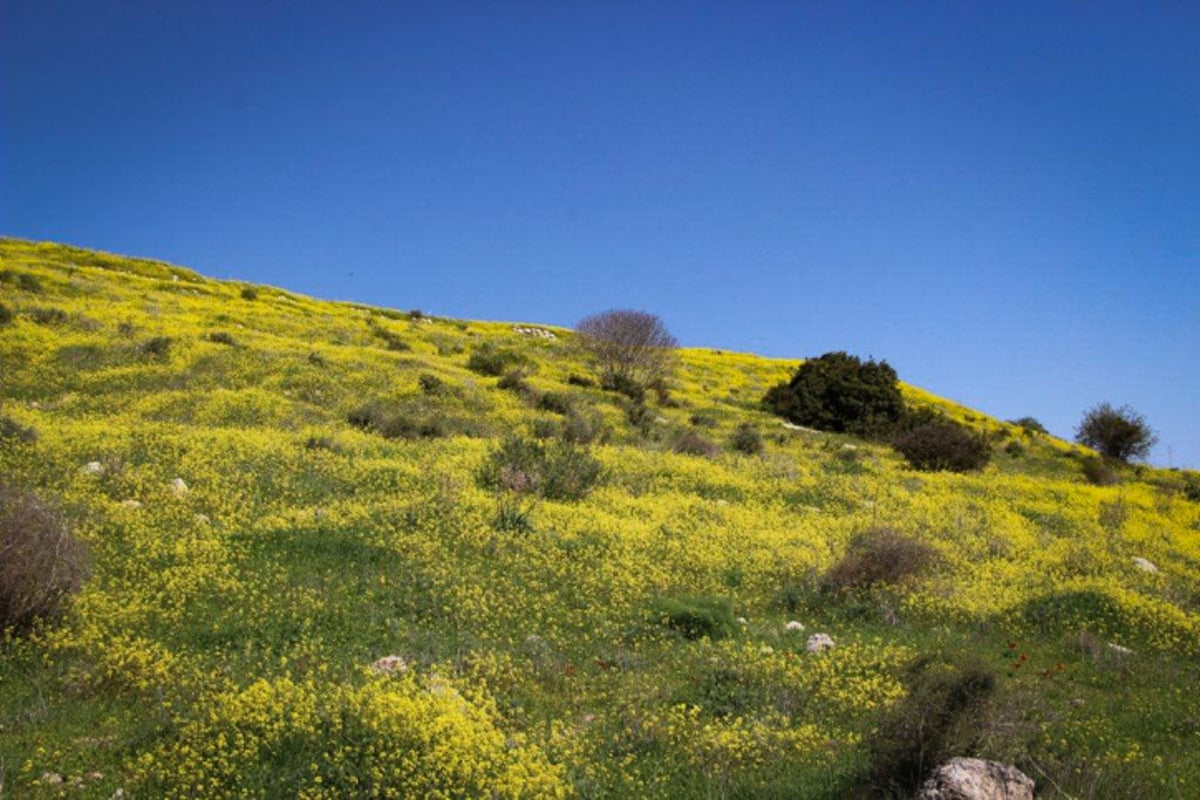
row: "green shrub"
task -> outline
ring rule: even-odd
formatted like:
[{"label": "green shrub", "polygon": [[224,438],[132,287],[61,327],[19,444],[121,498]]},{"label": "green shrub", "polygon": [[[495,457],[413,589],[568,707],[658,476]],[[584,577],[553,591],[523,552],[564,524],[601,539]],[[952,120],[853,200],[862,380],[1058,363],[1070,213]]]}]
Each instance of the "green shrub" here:
[{"label": "green shrub", "polygon": [[1086,480],[1096,486],[1112,486],[1120,482],[1120,473],[1108,460],[1094,456],[1084,458],[1081,465],[1083,474]]},{"label": "green shrub", "polygon": [[236,346],[236,342],[233,336],[226,332],[222,332],[221,331],[209,333],[206,337],[208,341],[229,346]]},{"label": "green shrub", "polygon": [[1004,452],[1012,458],[1018,458],[1026,454],[1027,450],[1025,446],[1016,440],[1012,440],[1004,448]]},{"label": "green shrub", "polygon": [[8,416],[0,416],[0,439],[10,439],[27,443],[32,443],[37,441],[38,435],[35,429],[22,425]]},{"label": "green shrub", "polygon": [[314,351],[309,353],[307,357],[308,363],[314,366],[323,367],[327,365],[325,358],[319,353]]},{"label": "green shrub", "polygon": [[677,598],[662,598],[654,604],[653,613],[655,620],[691,640],[703,638],[718,639],[731,635],[735,629],[732,602],[727,598],[712,596],[686,596]]},{"label": "green shrub", "polygon": [[35,275],[11,270],[5,270],[0,273],[0,282],[12,284],[20,290],[35,294],[39,294],[43,292],[43,288],[41,282]]},{"label": "green shrub", "polygon": [[411,351],[411,347],[403,338],[396,333],[379,325],[372,320],[371,325],[371,331],[374,336],[384,342],[386,349],[390,351],[399,352]]},{"label": "green shrub", "polygon": [[486,342],[471,353],[467,363],[467,368],[481,375],[499,377],[512,368],[519,365],[525,360],[521,355],[510,350],[499,348],[490,342]]},{"label": "green shrub", "polygon": [[170,337],[164,336],[158,336],[147,340],[140,345],[138,349],[141,354],[151,358],[160,359],[164,359],[168,357],[173,341]]},{"label": "green shrub", "polygon": [[526,369],[518,368],[506,373],[497,383],[497,388],[507,391],[510,391],[527,398],[533,394],[533,389],[524,379],[530,374]]},{"label": "green shrub", "polygon": [[990,461],[991,448],[986,438],[948,420],[943,420],[924,423],[897,435],[893,440],[893,445],[906,459],[912,467],[925,471],[944,471],[963,472],[982,469]]},{"label": "green shrub", "polygon": [[545,392],[538,398],[537,405],[538,409],[561,415],[568,415],[573,409],[573,401],[571,397],[565,393],[553,392]]},{"label": "green shrub", "polygon": [[1143,417],[1128,406],[1113,408],[1109,403],[1101,403],[1086,413],[1076,432],[1076,441],[1094,449],[1102,455],[1122,462],[1145,458],[1158,439]]},{"label": "green shrub", "polygon": [[1010,421],[1012,424],[1020,428],[1027,434],[1036,434],[1047,435],[1048,431],[1037,419],[1029,416]]},{"label": "green shrub", "polygon": [[26,630],[36,619],[55,617],[67,597],[78,590],[83,581],[87,559],[86,546],[72,535],[62,514],[33,494],[0,485],[0,629]]},{"label": "green shrub", "polygon": [[255,288],[249,287],[245,287],[241,289],[240,294],[241,298],[248,301],[254,301],[258,299],[258,292]]},{"label": "green shrub", "polygon": [[446,383],[436,376],[430,373],[423,373],[418,376],[418,383],[422,392],[427,395],[440,395],[445,393],[447,389]]},{"label": "green shrub", "polygon": [[737,451],[749,455],[757,455],[764,451],[764,444],[762,436],[754,425],[750,423],[741,423],[734,431],[730,439],[730,446]]},{"label": "green shrub", "polygon": [[584,445],[599,441],[604,441],[607,437],[608,432],[602,416],[595,411],[587,410],[572,409],[566,415],[562,422],[561,435],[564,440],[575,444]]},{"label": "green shrub", "polygon": [[804,362],[788,383],[779,384],[768,391],[764,399],[765,406],[774,413],[794,423],[827,431],[840,432],[869,437],[881,437],[890,433],[901,420],[905,411],[895,371],[884,361],[863,360],[843,352],[833,352]]},{"label": "green shrub", "polygon": [[696,412],[691,415],[689,419],[690,424],[697,427],[701,427],[710,428],[715,427],[718,423],[716,417],[711,414],[704,412]]},{"label": "green shrub", "polygon": [[14,313],[10,307],[0,302],[0,325],[5,325],[11,323],[14,318]]},{"label": "green shrub", "polygon": [[680,434],[674,441],[672,445],[672,451],[676,453],[710,458],[718,454],[721,450],[718,446],[695,431],[687,430]]},{"label": "green shrub", "polygon": [[603,374],[600,385],[603,390],[624,395],[634,402],[639,404],[644,403],[646,394],[645,388],[631,377],[618,373],[610,372]]},{"label": "green shrub", "polygon": [[575,386],[586,388],[591,388],[596,386],[596,382],[588,377],[572,373],[567,380],[568,384]]},{"label": "green shrub", "polygon": [[917,576],[938,560],[937,551],[929,545],[890,529],[880,528],[864,532],[853,539],[847,553],[826,574],[823,580],[824,588],[836,592],[863,590],[882,585],[897,585]]},{"label": "green shrub", "polygon": [[360,406],[349,413],[347,419],[352,426],[374,433],[389,439],[405,439],[409,440],[445,437],[455,435],[478,436],[486,433],[486,428],[475,420],[446,413],[440,409],[420,402],[389,400],[374,400]]},{"label": "green shrub", "polygon": [[478,481],[482,487],[499,491],[530,494],[553,500],[580,500],[600,481],[603,466],[585,448],[566,441],[543,442],[511,436],[490,453],[477,474]]},{"label": "green shrub", "polygon": [[38,307],[30,309],[27,313],[31,320],[37,324],[41,325],[54,326],[65,324],[68,318],[66,313],[62,310],[57,308]]}]

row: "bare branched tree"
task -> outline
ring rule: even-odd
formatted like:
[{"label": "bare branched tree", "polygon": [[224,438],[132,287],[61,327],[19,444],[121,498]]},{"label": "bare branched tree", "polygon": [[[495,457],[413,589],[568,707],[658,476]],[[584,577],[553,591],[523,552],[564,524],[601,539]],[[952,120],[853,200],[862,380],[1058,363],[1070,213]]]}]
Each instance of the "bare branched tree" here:
[{"label": "bare branched tree", "polygon": [[644,389],[668,378],[674,366],[674,351],[679,344],[657,315],[623,308],[594,314],[581,320],[576,327],[582,345],[593,355],[604,378],[630,382]]}]

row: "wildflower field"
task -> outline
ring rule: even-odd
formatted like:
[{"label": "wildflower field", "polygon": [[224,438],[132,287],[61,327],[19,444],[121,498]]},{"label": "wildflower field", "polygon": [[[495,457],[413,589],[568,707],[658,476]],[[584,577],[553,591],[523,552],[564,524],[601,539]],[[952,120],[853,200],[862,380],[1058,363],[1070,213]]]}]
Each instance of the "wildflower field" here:
[{"label": "wildflower field", "polygon": [[[1012,762],[1035,780],[1044,797],[1194,797],[1200,794],[1200,475],[1126,466],[1109,486],[1088,480],[1084,450],[904,386],[908,404],[934,408],[990,437],[993,461],[979,473],[915,472],[888,446],[781,424],[759,401],[799,363],[710,350],[682,349],[672,381],[641,404],[602,388],[570,331],[527,323],[475,322],[309,298],[278,289],[208,279],[183,268],[56,245],[0,239],[0,484],[51,505],[87,550],[86,576],[58,613],[0,640],[0,797],[681,797],[854,797],[898,791],[909,745]],[[914,568],[901,575],[880,547],[908,548]],[[764,449],[748,454],[730,441],[752,427]],[[988,686],[956,707],[956,685]],[[835,646],[809,653],[810,637],[824,633]]]}]

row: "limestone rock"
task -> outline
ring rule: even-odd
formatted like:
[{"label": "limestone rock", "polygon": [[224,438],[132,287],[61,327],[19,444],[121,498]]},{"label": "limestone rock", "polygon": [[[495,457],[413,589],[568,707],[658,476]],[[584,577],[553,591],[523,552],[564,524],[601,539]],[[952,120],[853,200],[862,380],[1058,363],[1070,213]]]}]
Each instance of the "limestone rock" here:
[{"label": "limestone rock", "polygon": [[789,632],[799,632],[805,630],[805,626],[800,622],[795,620],[791,620],[785,624],[784,629]]},{"label": "limestone rock", "polygon": [[396,655],[391,655],[380,658],[369,666],[371,670],[379,674],[396,674],[405,672],[409,669],[407,663],[403,657]]},{"label": "limestone rock", "polygon": [[82,471],[88,474],[102,474],[104,471],[103,465],[98,461],[91,461],[84,465]]},{"label": "limestone rock", "polygon": [[187,485],[183,479],[177,477],[170,482],[170,489],[172,493],[178,496],[181,496],[187,493],[189,489]]},{"label": "limestone rock", "polygon": [[819,653],[834,648],[836,645],[832,637],[825,633],[816,633],[809,637],[806,644],[806,651],[810,653]]},{"label": "limestone rock", "polygon": [[1152,562],[1142,557],[1134,557],[1132,560],[1137,568],[1148,573],[1155,574],[1159,572],[1158,567]]},{"label": "limestone rock", "polygon": [[936,768],[917,794],[917,800],[1033,800],[1034,781],[1014,767],[996,762],[973,758],[955,758]]}]

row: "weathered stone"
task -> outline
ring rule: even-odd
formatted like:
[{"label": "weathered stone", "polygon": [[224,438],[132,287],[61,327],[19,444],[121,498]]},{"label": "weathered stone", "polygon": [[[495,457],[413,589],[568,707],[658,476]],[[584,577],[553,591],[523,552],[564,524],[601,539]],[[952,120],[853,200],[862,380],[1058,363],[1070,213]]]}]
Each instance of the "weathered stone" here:
[{"label": "weathered stone", "polygon": [[818,633],[809,637],[806,644],[806,651],[810,653],[819,653],[827,650],[832,649],[836,646],[835,641],[827,633]]},{"label": "weathered stone", "polygon": [[1014,767],[996,762],[973,758],[955,758],[937,768],[926,781],[917,795],[917,800],[1033,800],[1034,781]]},{"label": "weathered stone", "polygon": [[1136,567],[1141,570],[1148,573],[1155,574],[1159,572],[1158,567],[1152,562],[1142,557],[1133,557],[1133,561]]}]

